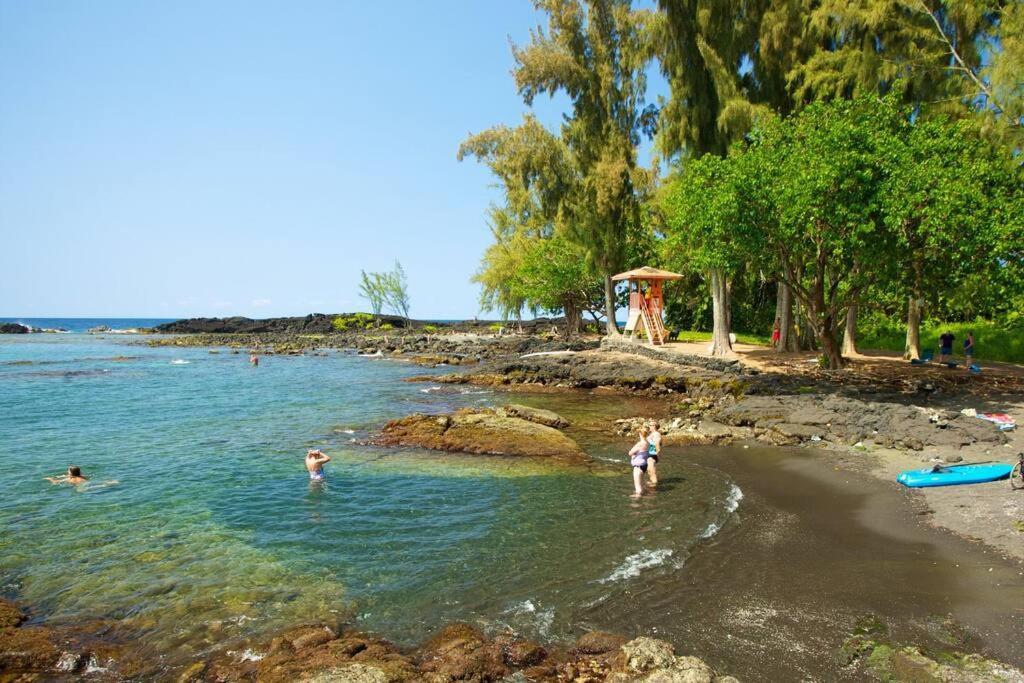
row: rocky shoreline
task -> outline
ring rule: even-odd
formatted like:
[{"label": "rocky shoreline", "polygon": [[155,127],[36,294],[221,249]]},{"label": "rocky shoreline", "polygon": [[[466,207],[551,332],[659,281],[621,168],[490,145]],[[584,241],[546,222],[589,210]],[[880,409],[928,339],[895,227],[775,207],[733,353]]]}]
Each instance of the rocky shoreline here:
[{"label": "rocky shoreline", "polygon": [[[261,681],[272,683],[424,683],[517,681],[599,683],[739,683],[736,677],[718,672],[697,656],[677,654],[670,642],[642,636],[632,639],[600,631],[586,632],[572,644],[545,644],[522,638],[510,631],[490,635],[471,625],[459,622],[448,624],[420,645],[405,649],[377,636],[337,623],[313,623],[296,626],[266,637],[220,644],[209,654],[194,661],[167,667],[153,659],[140,657],[129,644],[109,644],[94,635],[81,636],[82,629],[63,629],[28,623],[28,615],[14,603],[0,599],[0,681],[85,679],[102,681],[131,680],[165,680],[179,683]],[[956,651],[935,653],[891,641],[885,624],[869,616],[858,625],[831,658],[854,679],[963,682],[1024,683],[1024,673],[998,661]]]}]

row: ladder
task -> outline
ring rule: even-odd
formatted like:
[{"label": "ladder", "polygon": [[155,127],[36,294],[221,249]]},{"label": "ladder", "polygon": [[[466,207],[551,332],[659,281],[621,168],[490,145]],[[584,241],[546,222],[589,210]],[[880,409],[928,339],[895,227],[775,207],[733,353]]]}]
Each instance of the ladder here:
[{"label": "ladder", "polygon": [[660,315],[656,315],[651,311],[647,301],[642,296],[640,299],[640,311],[645,333],[652,345],[663,345],[665,341],[666,332]]}]

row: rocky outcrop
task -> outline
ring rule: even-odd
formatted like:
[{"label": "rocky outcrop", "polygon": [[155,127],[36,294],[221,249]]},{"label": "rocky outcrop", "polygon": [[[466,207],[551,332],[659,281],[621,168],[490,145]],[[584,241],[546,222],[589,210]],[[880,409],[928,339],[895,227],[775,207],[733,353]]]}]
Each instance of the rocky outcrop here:
[{"label": "rocky outcrop", "polygon": [[32,331],[30,328],[24,325],[17,323],[0,322],[0,334],[26,334]]},{"label": "rocky outcrop", "polygon": [[431,415],[415,414],[387,423],[374,442],[380,445],[395,446],[411,446],[438,450],[482,454],[550,457],[573,460],[584,459],[585,455],[577,443],[554,427],[509,414],[506,409],[464,409],[449,415]]},{"label": "rocky outcrop", "polygon": [[550,410],[532,407],[519,404],[508,404],[502,408],[498,409],[500,414],[523,419],[557,429],[561,429],[569,426],[569,422],[558,414]]},{"label": "rocky outcrop", "polygon": [[820,440],[852,445],[859,443],[914,450],[930,447],[957,449],[972,445],[997,446],[1007,442],[1007,437],[990,423],[946,410],[882,402],[874,402],[833,395],[823,396],[750,396],[713,414],[714,420],[725,425],[750,428],[754,437],[780,445],[791,445]]}]

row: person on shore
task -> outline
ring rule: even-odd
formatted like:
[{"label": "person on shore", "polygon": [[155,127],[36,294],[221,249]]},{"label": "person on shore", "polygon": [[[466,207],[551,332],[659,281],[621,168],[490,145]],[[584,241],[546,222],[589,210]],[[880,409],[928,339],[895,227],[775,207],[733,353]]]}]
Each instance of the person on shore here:
[{"label": "person on shore", "polygon": [[779,344],[781,337],[780,321],[776,317],[771,335],[771,345],[774,350],[779,351]]},{"label": "person on shore", "polygon": [[975,347],[973,332],[969,331],[963,343],[963,348],[965,359],[965,370],[969,372],[973,364],[974,351]]},{"label": "person on shore", "polygon": [[311,449],[307,451],[305,459],[305,464],[310,476],[310,480],[314,482],[324,482],[325,476],[323,469],[323,465],[331,460],[330,456],[323,454],[321,450],[317,449]]},{"label": "person on shore", "polygon": [[250,362],[254,367],[258,367],[259,363],[259,356],[254,353],[250,355],[249,363]]},{"label": "person on shore", "polygon": [[660,454],[662,437],[659,431],[659,423],[655,420],[650,421],[650,430],[647,438],[648,444],[648,469],[647,471],[649,482],[652,487],[658,485],[657,466]]},{"label": "person on shore", "polygon": [[940,351],[939,362],[944,363],[949,361],[953,352],[953,344],[956,338],[949,330],[939,337],[940,345]]},{"label": "person on shore", "polygon": [[79,466],[70,465],[65,474],[57,477],[46,477],[45,479],[52,484],[62,484],[79,485],[87,482],[88,478],[83,475]]},{"label": "person on shore", "polygon": [[639,431],[639,441],[629,450],[629,455],[633,473],[633,479],[635,491],[632,497],[639,498],[644,492],[642,479],[643,474],[647,472],[650,444],[648,440],[649,431],[646,426],[642,426]]}]

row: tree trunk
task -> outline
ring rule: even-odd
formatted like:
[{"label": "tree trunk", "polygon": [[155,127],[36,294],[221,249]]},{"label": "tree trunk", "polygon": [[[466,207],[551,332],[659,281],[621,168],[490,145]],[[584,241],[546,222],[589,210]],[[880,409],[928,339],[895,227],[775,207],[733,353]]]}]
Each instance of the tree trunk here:
[{"label": "tree trunk", "polygon": [[725,273],[720,269],[711,269],[710,274],[710,283],[713,302],[713,321],[712,356],[732,355],[732,349],[729,335],[728,316],[728,294]]},{"label": "tree trunk", "polygon": [[606,331],[608,336],[619,336],[616,319],[616,313],[614,283],[611,278],[611,274],[606,274],[604,279],[605,281],[605,299]]},{"label": "tree trunk", "polygon": [[563,307],[563,311],[565,319],[565,335],[566,339],[571,339],[580,331],[581,318],[579,309],[576,305],[575,301],[570,298],[565,301]]},{"label": "tree trunk", "polygon": [[920,327],[922,315],[922,309],[919,298],[913,294],[908,298],[907,324],[904,359],[919,359],[921,356],[920,337]]},{"label": "tree trunk", "polygon": [[776,351],[789,352],[797,351],[799,347],[794,323],[792,291],[788,285],[780,281],[777,285],[777,301],[775,318],[779,321],[780,336]]},{"label": "tree trunk", "polygon": [[920,327],[922,316],[923,302],[922,291],[922,275],[923,265],[919,259],[915,259],[913,263],[914,271],[914,281],[912,287],[912,292],[908,300],[907,325],[904,359],[919,359],[921,355],[920,342]]},{"label": "tree trunk", "polygon": [[858,305],[855,300],[849,307],[846,315],[845,326],[842,350],[842,355],[847,357],[857,355],[858,353],[856,345],[856,333],[858,309]]},{"label": "tree trunk", "polygon": [[844,361],[831,324],[825,324],[819,332],[819,339],[821,343],[822,350],[826,359],[828,369],[841,369],[844,365]]}]

